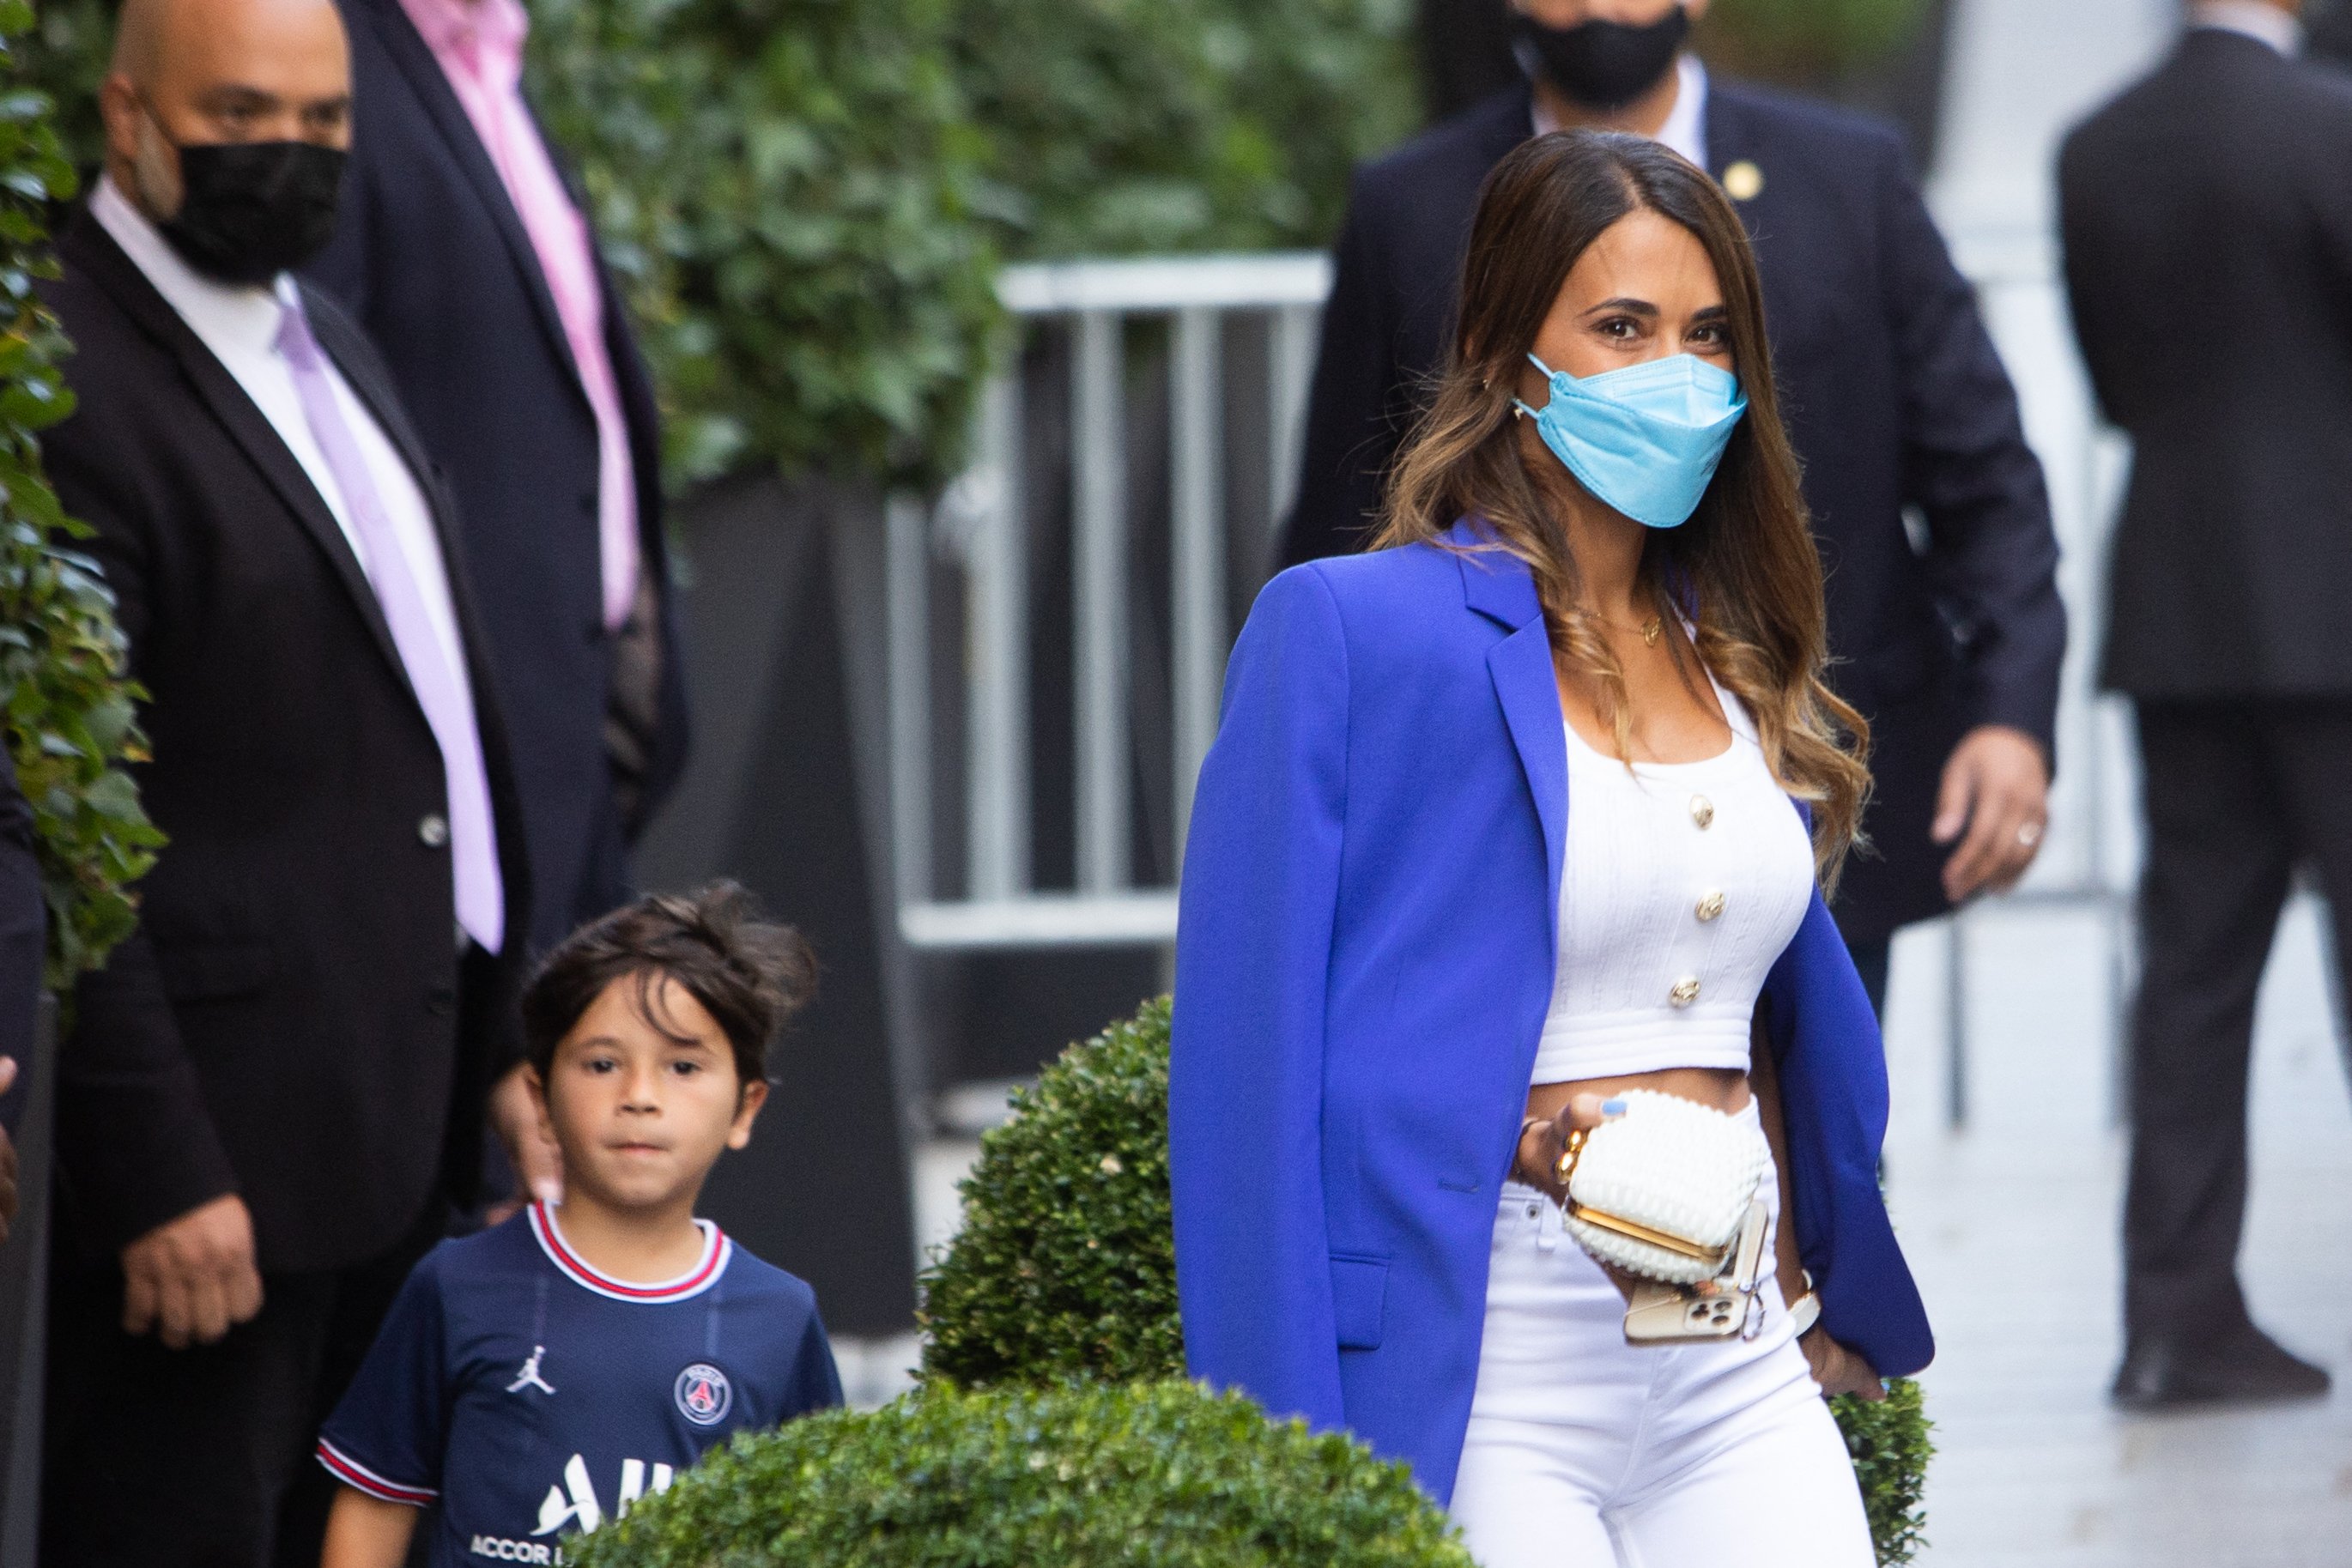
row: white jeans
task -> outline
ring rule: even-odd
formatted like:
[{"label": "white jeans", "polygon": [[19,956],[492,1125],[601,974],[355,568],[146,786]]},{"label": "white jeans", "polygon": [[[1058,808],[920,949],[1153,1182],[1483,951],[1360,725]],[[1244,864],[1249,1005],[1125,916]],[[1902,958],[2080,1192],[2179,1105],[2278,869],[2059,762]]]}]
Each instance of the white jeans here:
[{"label": "white jeans", "polygon": [[1559,1208],[1532,1188],[1507,1183],[1497,1216],[1476,1392],[1451,1506],[1473,1557],[1485,1568],[1692,1568],[1721,1561],[1749,1568],[1874,1568],[1874,1557],[1858,1489],[1843,1440],[1804,1360],[1776,1284],[1764,1287],[1765,1320],[1759,1338],[1633,1347],[1622,1336],[1623,1296],[1562,1227]]}]

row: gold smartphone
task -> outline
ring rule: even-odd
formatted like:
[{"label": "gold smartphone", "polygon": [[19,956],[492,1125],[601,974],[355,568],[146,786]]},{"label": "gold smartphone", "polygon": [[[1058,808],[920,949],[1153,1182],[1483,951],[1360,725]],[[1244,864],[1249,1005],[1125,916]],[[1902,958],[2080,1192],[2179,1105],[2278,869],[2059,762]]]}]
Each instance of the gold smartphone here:
[{"label": "gold smartphone", "polygon": [[1724,1270],[1713,1279],[1688,1286],[1649,1281],[1636,1281],[1625,1315],[1624,1331],[1629,1343],[1638,1344],[1727,1339],[1742,1333],[1750,1317],[1759,1276],[1768,1217],[1763,1202],[1752,1202]]}]

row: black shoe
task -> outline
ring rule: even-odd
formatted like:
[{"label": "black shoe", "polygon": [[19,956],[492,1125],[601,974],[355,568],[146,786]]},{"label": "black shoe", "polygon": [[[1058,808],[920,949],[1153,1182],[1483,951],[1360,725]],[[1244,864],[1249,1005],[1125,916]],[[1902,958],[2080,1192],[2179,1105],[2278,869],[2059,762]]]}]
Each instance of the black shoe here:
[{"label": "black shoe", "polygon": [[2250,1322],[2220,1342],[2152,1336],[2135,1338],[2115,1379],[2110,1396],[2117,1406],[2133,1411],[2155,1411],[2222,1404],[2255,1403],[2317,1397],[2326,1395],[2332,1383],[2328,1372],[2294,1355]]}]

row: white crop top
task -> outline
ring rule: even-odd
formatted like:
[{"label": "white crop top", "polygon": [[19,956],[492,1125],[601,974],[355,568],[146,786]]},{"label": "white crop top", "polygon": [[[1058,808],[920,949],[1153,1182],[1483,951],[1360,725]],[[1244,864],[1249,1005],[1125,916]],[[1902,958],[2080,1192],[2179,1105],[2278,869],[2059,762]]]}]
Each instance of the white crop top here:
[{"label": "white crop top", "polygon": [[1749,1063],[1751,1015],[1766,976],[1801,925],[1814,888],[1814,862],[1804,823],[1765,763],[1748,713],[1737,699],[1717,684],[1718,700],[1734,733],[1728,749],[1709,759],[1682,764],[1626,764],[1592,749],[1566,722],[1570,786],[1556,979],[1531,1081],[1547,1083],[1684,1067],[1746,1069]]}]

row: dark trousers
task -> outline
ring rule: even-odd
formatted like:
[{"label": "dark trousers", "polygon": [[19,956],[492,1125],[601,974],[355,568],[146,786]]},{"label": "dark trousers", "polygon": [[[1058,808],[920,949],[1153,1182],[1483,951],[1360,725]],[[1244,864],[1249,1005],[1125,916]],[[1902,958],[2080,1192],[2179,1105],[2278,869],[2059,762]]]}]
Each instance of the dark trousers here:
[{"label": "dark trousers", "polygon": [[171,1351],[152,1334],[133,1337],[121,1331],[121,1272],[59,1254],[52,1278],[40,1563],[53,1568],[316,1568],[334,1484],[312,1456],[319,1428],[354,1375],[406,1273],[443,1232],[443,1205],[436,1201],[408,1239],[383,1256],[346,1269],[315,1273],[265,1273],[263,1310],[215,1344]]},{"label": "dark trousers", "polygon": [[[2235,1269],[2247,1194],[2247,1092],[2255,997],[2295,865],[2311,863],[2333,911],[2352,917],[2352,817],[2344,809],[2347,779],[2352,779],[2352,698],[2137,704],[2147,845],[2138,907],[2143,975],[2131,1024],[2132,1150],[2124,1229],[2126,1326],[2130,1335],[2210,1339],[2229,1335],[2248,1322]],[[2352,918],[2335,921],[2339,964]]]}]

